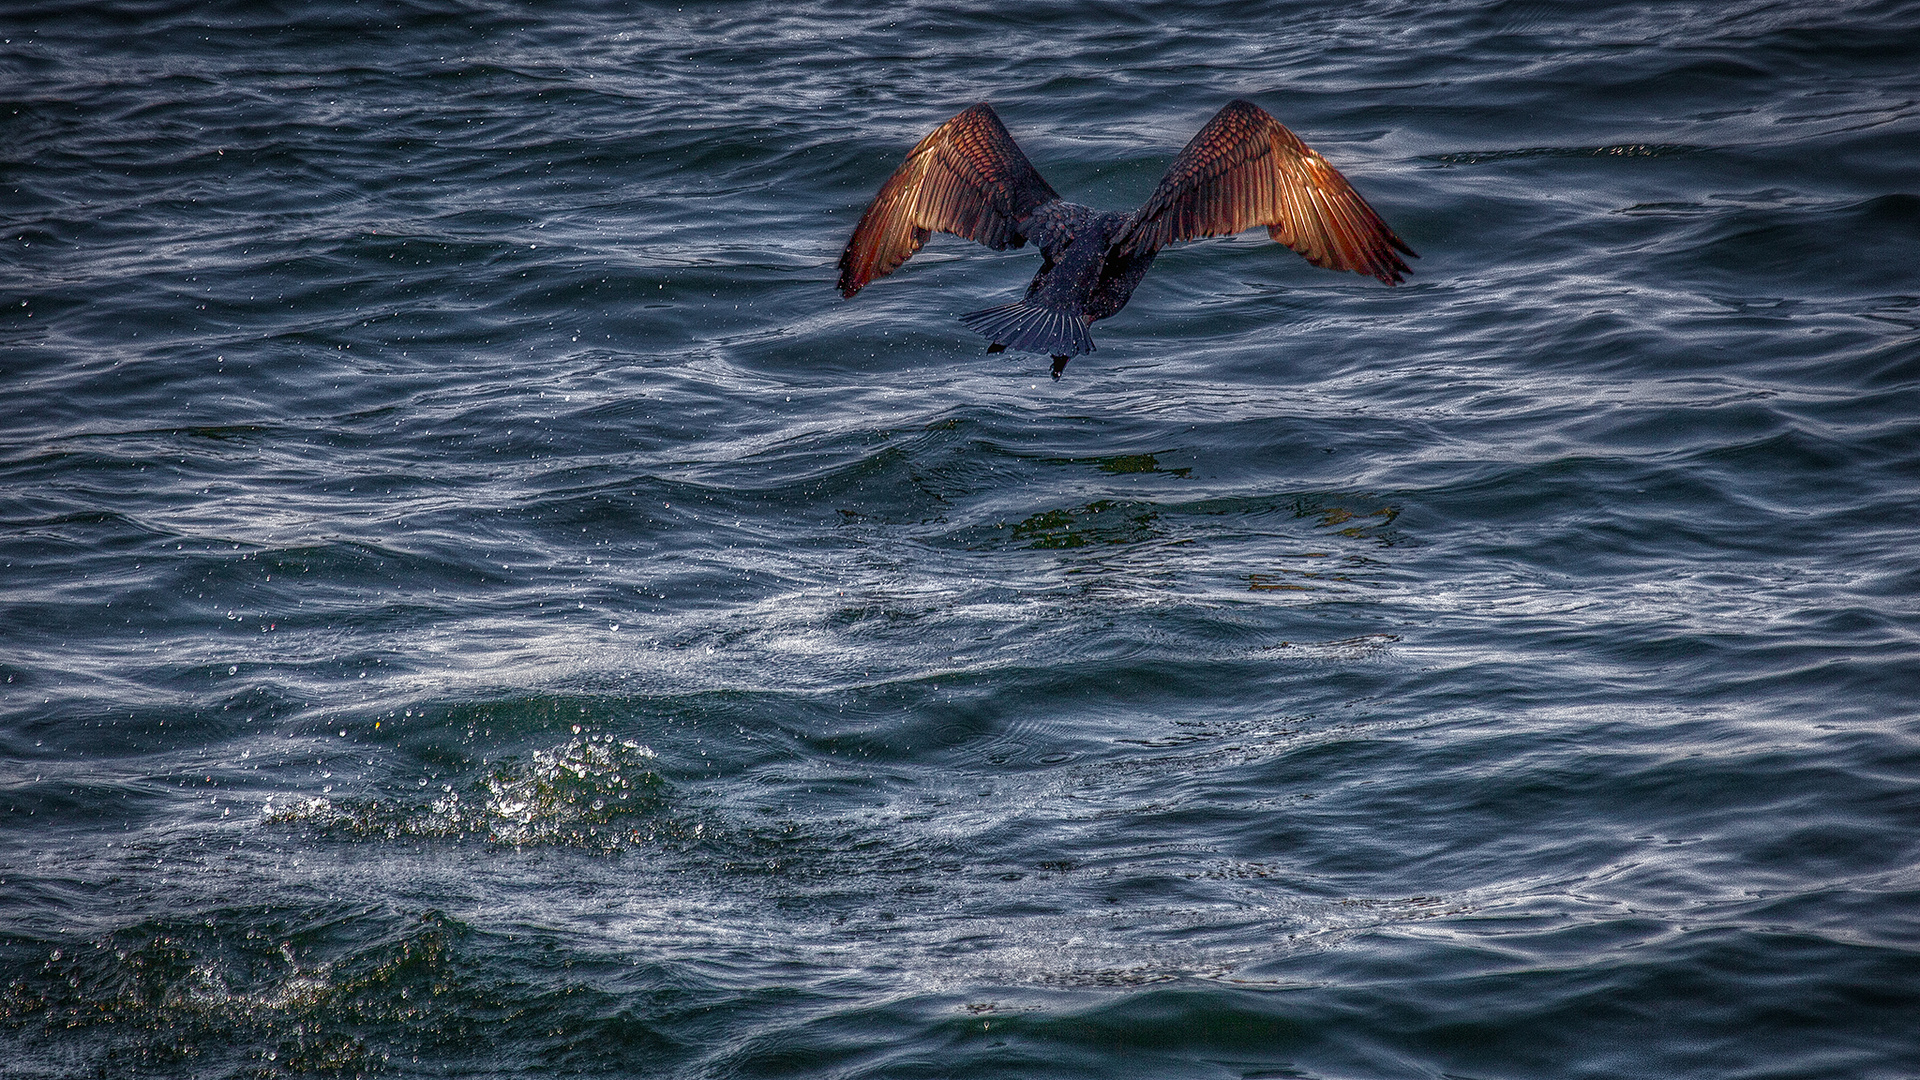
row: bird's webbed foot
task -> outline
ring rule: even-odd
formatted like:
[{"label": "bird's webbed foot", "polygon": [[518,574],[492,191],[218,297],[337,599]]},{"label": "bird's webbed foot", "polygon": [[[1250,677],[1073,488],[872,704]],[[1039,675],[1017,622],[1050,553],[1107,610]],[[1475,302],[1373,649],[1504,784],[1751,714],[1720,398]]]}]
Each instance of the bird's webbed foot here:
[{"label": "bird's webbed foot", "polygon": [[1007,346],[1001,343],[996,342],[989,345],[987,349],[987,354],[997,354],[1005,351]]},{"label": "bird's webbed foot", "polygon": [[1054,380],[1060,379],[1062,374],[1071,358],[1070,356],[1062,355],[1053,355],[1051,374]]}]

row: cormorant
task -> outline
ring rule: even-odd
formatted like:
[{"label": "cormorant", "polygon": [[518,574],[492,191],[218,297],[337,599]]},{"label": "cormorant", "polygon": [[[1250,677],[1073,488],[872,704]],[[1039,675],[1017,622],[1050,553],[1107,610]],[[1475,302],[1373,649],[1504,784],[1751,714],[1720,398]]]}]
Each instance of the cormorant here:
[{"label": "cormorant", "polygon": [[912,149],[863,214],[839,260],[839,288],[845,298],[904,263],[934,231],[948,232],[999,250],[1035,242],[1044,258],[1022,301],[961,315],[962,322],[991,341],[989,353],[1011,349],[1051,355],[1056,380],[1072,356],[1094,351],[1089,325],[1120,312],[1161,248],[1175,242],[1237,233],[1258,225],[1318,267],[1369,274],[1392,286],[1411,270],[1396,252],[1418,257],[1333,167],[1263,109],[1245,100],[1234,100],[1217,113],[1178,155],[1148,201],[1136,212],[1104,212],[1064,201],[1032,166],[988,103],[977,103],[937,128]]}]

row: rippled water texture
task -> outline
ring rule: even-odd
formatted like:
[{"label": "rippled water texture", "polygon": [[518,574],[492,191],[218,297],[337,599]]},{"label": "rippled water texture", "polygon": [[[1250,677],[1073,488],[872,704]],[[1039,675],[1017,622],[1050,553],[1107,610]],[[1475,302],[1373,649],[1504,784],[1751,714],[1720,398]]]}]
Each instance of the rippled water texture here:
[{"label": "rippled water texture", "polygon": [[[1889,1078],[1920,1075],[1920,270],[1920,6],[1888,3],[954,4],[40,3],[0,8],[0,1048],[9,1077],[190,1076]],[[1257,233],[1174,248],[1057,384],[1043,356],[991,355],[953,316],[1017,297],[1037,259],[944,238],[850,302],[836,296],[834,262],[858,212],[917,138],[984,97],[1062,194],[1102,208],[1136,206],[1186,139],[1234,96],[1261,103],[1339,166],[1421,256],[1404,287],[1314,269]]]}]

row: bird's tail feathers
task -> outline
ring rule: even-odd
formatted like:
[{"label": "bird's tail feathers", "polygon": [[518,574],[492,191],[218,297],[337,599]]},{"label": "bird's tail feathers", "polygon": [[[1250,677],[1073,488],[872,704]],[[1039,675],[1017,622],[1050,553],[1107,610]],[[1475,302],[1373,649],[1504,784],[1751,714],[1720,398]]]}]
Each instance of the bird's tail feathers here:
[{"label": "bird's tail feathers", "polygon": [[1096,351],[1087,320],[1077,313],[1024,300],[1018,302],[963,314],[960,318],[971,330],[1011,349],[1040,354],[1072,356]]}]

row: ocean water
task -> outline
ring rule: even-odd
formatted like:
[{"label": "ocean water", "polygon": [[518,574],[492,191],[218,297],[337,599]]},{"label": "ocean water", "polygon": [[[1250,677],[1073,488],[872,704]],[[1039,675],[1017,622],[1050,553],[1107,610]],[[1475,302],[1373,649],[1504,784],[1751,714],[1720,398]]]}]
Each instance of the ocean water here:
[{"label": "ocean water", "polygon": [[[1920,10],[1913,3],[516,3],[512,2],[33,3],[0,6],[0,1043],[8,1077],[506,1077],[1887,1078],[1920,1076]],[[835,259],[865,201],[922,134],[983,98],[1065,197],[1107,209],[1138,205],[1184,141],[1232,97],[1262,104],[1333,161],[1421,256],[1403,287],[1315,269],[1258,233],[1175,247],[1057,383],[1042,356],[992,355],[953,316],[1018,296],[1037,260],[944,237],[850,302],[834,292]]]}]

